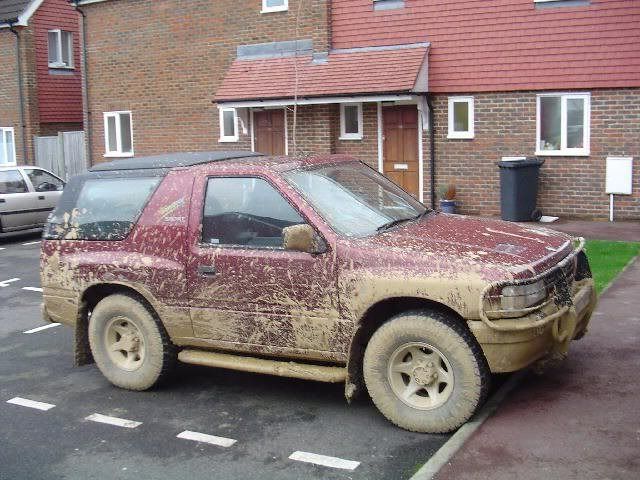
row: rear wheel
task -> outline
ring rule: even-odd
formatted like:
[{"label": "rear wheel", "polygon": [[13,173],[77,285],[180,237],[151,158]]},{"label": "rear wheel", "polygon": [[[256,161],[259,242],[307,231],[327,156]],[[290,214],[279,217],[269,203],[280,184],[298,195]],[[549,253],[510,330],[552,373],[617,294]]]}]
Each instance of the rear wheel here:
[{"label": "rear wheel", "polygon": [[89,325],[89,340],[93,356],[99,369],[110,382],[119,387],[134,390],[147,390],[166,378],[174,367],[176,360],[176,351],[163,327],[142,303],[127,295],[115,294],[107,297],[98,303],[91,314]]},{"label": "rear wheel", "polygon": [[453,318],[440,312],[423,310],[404,313],[394,317],[380,327],[371,338],[365,350],[363,368],[365,382],[371,398],[383,415],[396,425],[411,431],[435,433],[451,431],[467,421],[486,397],[490,381],[490,372],[479,345],[470,332]]}]

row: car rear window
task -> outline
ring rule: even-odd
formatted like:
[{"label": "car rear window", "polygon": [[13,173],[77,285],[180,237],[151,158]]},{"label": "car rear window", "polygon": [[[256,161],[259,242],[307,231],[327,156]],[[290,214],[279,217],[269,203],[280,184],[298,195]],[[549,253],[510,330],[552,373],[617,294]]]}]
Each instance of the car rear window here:
[{"label": "car rear window", "polygon": [[110,178],[89,176],[74,177],[68,184],[58,205],[50,217],[45,230],[44,237],[50,239],[105,240],[122,240],[128,235],[151,195],[163,178],[159,176],[146,176],[125,177],[117,176]]}]

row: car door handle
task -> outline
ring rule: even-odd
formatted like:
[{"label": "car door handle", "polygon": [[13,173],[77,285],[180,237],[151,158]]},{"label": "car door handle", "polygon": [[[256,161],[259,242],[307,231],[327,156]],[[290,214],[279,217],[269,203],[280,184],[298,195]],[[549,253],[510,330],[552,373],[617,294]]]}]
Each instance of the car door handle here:
[{"label": "car door handle", "polygon": [[0,198],[0,203],[6,203],[6,200],[4,198]]},{"label": "car door handle", "polygon": [[38,198],[40,200],[45,200],[45,196],[43,195],[39,195]]},{"label": "car door handle", "polygon": [[197,268],[198,274],[202,276],[212,276],[216,274],[216,270],[215,266],[203,265],[199,265]]}]

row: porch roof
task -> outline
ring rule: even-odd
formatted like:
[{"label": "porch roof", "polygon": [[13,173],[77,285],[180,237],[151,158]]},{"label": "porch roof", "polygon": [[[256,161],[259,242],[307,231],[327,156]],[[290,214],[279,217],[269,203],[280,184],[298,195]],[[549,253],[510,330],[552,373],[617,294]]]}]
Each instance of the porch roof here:
[{"label": "porch roof", "polygon": [[422,93],[427,92],[427,56],[429,44],[418,44],[338,50],[334,50],[323,56],[310,54],[248,59],[241,58],[234,60],[215,96],[215,102],[222,103],[261,100],[288,99],[294,98],[303,99],[322,97],[334,97]]}]

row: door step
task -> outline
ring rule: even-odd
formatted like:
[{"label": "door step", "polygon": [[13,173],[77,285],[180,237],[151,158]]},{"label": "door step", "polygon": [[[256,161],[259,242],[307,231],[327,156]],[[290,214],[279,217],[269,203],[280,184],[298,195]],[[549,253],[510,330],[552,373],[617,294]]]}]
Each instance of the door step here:
[{"label": "door step", "polygon": [[187,349],[179,352],[178,359],[184,363],[213,367],[224,368],[248,372],[257,373],[334,383],[345,382],[347,374],[346,367],[325,366],[267,359],[198,350]]}]

